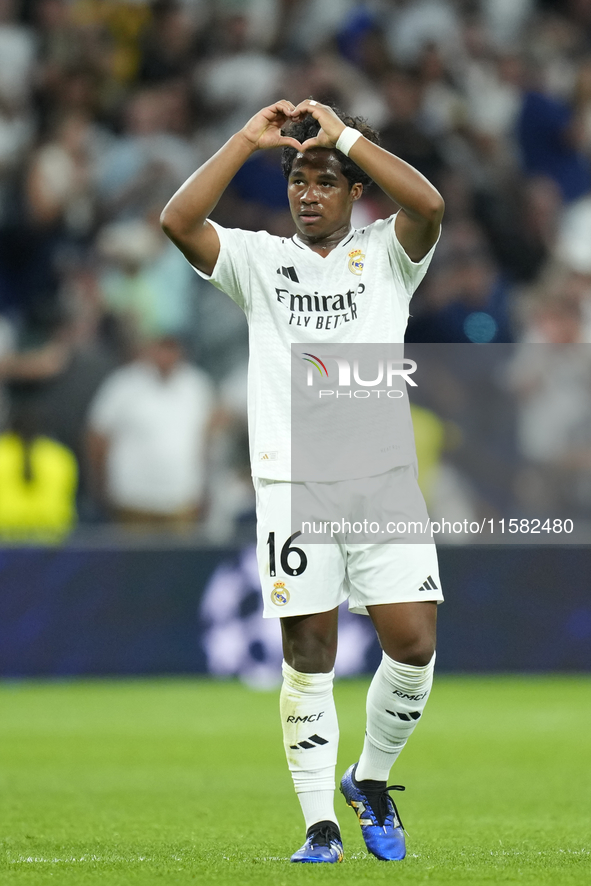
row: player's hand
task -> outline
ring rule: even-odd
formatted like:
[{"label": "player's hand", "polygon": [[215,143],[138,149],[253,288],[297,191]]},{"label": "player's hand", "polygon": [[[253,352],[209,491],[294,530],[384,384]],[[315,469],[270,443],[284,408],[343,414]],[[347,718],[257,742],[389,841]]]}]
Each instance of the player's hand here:
[{"label": "player's hand", "polygon": [[289,146],[294,147],[297,151],[302,151],[302,145],[296,139],[282,135],[281,129],[292,117],[295,107],[289,100],[282,100],[263,109],[251,118],[241,131],[243,135],[252,145],[256,149],[267,149],[276,147]]},{"label": "player's hand", "polygon": [[304,151],[315,147],[334,148],[339,137],[346,127],[332,109],[311,99],[307,99],[298,104],[291,115],[291,119],[296,120],[310,114],[317,120],[321,127],[316,137],[305,140],[300,149]]}]

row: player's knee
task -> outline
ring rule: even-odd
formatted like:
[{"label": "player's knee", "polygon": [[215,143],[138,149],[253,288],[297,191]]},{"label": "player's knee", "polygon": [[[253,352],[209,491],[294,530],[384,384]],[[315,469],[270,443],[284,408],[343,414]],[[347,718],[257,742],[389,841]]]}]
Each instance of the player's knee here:
[{"label": "player's knee", "polygon": [[330,639],[326,639],[315,637],[306,637],[284,643],[284,657],[286,661],[294,670],[304,673],[329,673],[334,666],[336,655],[336,643]]},{"label": "player's knee", "polygon": [[320,613],[307,616],[282,619],[283,651],[285,661],[295,670],[304,673],[328,673],[333,669],[337,650],[337,616],[336,611]]},{"label": "player's knee", "polygon": [[431,660],[435,650],[434,644],[430,642],[418,641],[406,651],[403,658],[401,659],[402,663],[412,665],[418,667],[425,667]]},{"label": "player's knee", "polygon": [[431,639],[419,636],[410,638],[403,644],[398,643],[390,652],[386,647],[384,650],[387,655],[400,663],[420,667],[426,666],[432,659],[435,649],[435,645]]}]

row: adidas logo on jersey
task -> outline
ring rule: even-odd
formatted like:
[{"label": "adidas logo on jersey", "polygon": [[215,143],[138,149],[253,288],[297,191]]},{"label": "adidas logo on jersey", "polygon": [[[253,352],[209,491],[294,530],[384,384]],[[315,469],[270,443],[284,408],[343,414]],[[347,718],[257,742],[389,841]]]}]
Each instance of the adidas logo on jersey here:
[{"label": "adidas logo on jersey", "polygon": [[418,590],[421,591],[425,591],[434,590],[438,589],[438,587],[430,575]]},{"label": "adidas logo on jersey", "polygon": [[277,269],[277,273],[281,274],[294,282],[300,282],[296,272],[295,268],[293,267],[281,267]]}]

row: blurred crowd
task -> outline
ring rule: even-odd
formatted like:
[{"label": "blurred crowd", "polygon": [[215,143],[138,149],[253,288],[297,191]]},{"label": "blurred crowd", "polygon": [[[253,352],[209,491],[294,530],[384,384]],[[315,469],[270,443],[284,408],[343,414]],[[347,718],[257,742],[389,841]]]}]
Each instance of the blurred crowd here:
[{"label": "blurred crowd", "polygon": [[[496,383],[514,403],[506,458],[520,456],[544,478],[548,466],[576,479],[591,474],[591,363],[588,354],[591,337],[591,0],[151,0],[0,0],[0,534],[13,539],[37,526],[59,538],[78,520],[168,527],[180,532],[202,524],[213,537],[224,538],[253,511],[245,430],[246,325],[240,309],[197,275],[162,234],[157,220],[163,206],[182,181],[260,107],[284,96],[296,103],[309,95],[367,119],[381,131],[382,145],[421,170],[441,190],[447,205],[444,231],[430,272],[413,301],[407,340],[412,343],[517,343]],[[255,155],[237,175],[212,216],[223,225],[293,234],[278,157],[269,151]],[[471,423],[447,401],[433,398],[421,407],[426,441],[418,440],[431,471],[440,466],[442,497],[468,487],[462,506],[480,509],[488,494],[462,465]],[[559,402],[543,356],[532,368],[519,349],[536,344],[553,353],[564,383],[576,377],[575,417],[576,443],[537,446],[544,429],[545,385]],[[355,208],[357,226],[392,213],[397,208],[374,187]],[[511,490],[512,498],[527,510],[531,486],[520,475]],[[465,446],[447,445],[444,428],[455,427]],[[591,491],[578,506],[591,513]]]}]

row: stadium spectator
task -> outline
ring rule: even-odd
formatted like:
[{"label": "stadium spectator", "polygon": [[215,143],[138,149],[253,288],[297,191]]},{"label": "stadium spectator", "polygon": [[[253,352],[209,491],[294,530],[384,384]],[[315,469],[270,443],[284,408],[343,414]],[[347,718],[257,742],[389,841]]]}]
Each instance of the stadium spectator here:
[{"label": "stadium spectator", "polygon": [[5,430],[8,414],[8,399],[4,384],[1,370],[5,360],[14,350],[15,344],[15,334],[12,325],[7,318],[0,314],[0,432]]},{"label": "stadium spectator", "polygon": [[140,218],[150,211],[154,204],[163,201],[166,190],[179,184],[196,164],[195,148],[188,139],[173,130],[169,106],[170,88],[162,86],[139,89],[128,98],[123,112],[123,131],[113,139],[101,156],[97,171],[97,189],[104,218],[118,220]]},{"label": "stadium spectator", "polygon": [[70,532],[76,520],[75,498],[77,489],[78,469],[75,457],[69,449],[39,432],[39,404],[25,400],[14,407],[10,429],[0,435],[0,538],[6,543],[58,543]]},{"label": "stadium spectator", "polygon": [[394,152],[400,157],[416,168],[431,181],[439,183],[443,165],[436,139],[430,135],[423,110],[424,93],[420,78],[408,72],[394,70],[385,75],[381,84],[391,117],[381,128],[381,143],[386,149]]},{"label": "stadium spectator", "polygon": [[32,83],[35,53],[35,36],[31,29],[19,20],[19,4],[13,0],[0,0],[0,96],[2,103],[6,102],[19,104],[28,99]]},{"label": "stadium spectator", "polygon": [[454,251],[443,257],[427,290],[428,306],[409,321],[407,341],[456,342],[507,342],[511,336],[506,306],[508,293],[506,282],[494,276],[494,265],[488,252],[477,247],[473,248],[468,246]]},{"label": "stadium spectator", "polygon": [[187,529],[202,515],[205,502],[207,439],[213,408],[212,386],[206,374],[184,360],[180,341],[166,335],[146,344],[142,357],[115,371],[101,386],[90,407],[87,451],[92,485],[96,497],[120,523]]},{"label": "stadium spectator", "polygon": [[205,102],[215,123],[212,137],[220,143],[237,127],[237,123],[245,113],[253,112],[274,93],[278,82],[282,82],[285,69],[283,61],[279,58],[263,51],[259,45],[255,35],[250,31],[248,16],[241,11],[233,10],[230,5],[220,16],[212,36],[218,40],[217,52],[204,60],[196,69],[195,86]]},{"label": "stadium spectator", "polygon": [[62,293],[64,305],[55,305],[50,312],[42,304],[36,313],[29,313],[27,326],[11,333],[10,346],[0,358],[0,379],[16,384],[25,384],[34,389],[43,407],[44,431],[72,450],[79,461],[82,454],[82,439],[87,408],[100,382],[120,362],[124,355],[116,330],[98,330],[101,325],[108,327],[108,320],[97,301],[97,288],[91,272],[78,267],[69,277],[67,290]]},{"label": "stadium spectator", "polygon": [[98,277],[105,307],[119,321],[122,331],[131,343],[166,333],[180,335],[189,326],[190,300],[196,289],[195,277],[174,248],[148,220],[137,219],[110,223],[100,230],[97,237],[97,249],[106,263]]},{"label": "stadium spectator", "polygon": [[507,370],[508,387],[515,392],[518,405],[517,420],[517,436],[520,453],[525,461],[517,476],[516,489],[518,497],[528,513],[550,512],[572,518],[573,514],[588,513],[591,506],[591,358],[589,348],[581,345],[583,329],[580,299],[572,296],[555,296],[547,293],[529,306],[529,327]]},{"label": "stadium spectator", "polygon": [[27,179],[27,191],[29,214],[32,224],[40,231],[46,231],[49,237],[65,236],[75,240],[88,234],[94,222],[94,205],[95,197],[93,177],[93,160],[92,149],[93,131],[90,120],[79,114],[72,113],[58,122],[50,138],[42,144],[32,156]]},{"label": "stadium spectator", "polygon": [[239,523],[253,522],[255,517],[255,495],[250,472],[248,429],[247,424],[247,363],[240,361],[221,381],[219,387],[219,410],[213,436],[211,465],[212,477],[211,501],[208,514],[207,527],[209,535],[218,540],[229,540],[235,532]]},{"label": "stadium spectator", "polygon": [[405,1],[391,5],[387,33],[391,55],[405,65],[411,66],[417,62],[424,47],[433,43],[440,47],[443,54],[452,57],[462,51],[461,33],[462,23],[457,11],[449,0],[417,0],[413,2]]},{"label": "stadium spectator", "polygon": [[569,104],[560,98],[548,95],[542,86],[533,85],[525,92],[517,129],[524,171],[529,175],[550,177],[557,183],[566,202],[575,200],[587,192],[591,186],[591,170],[589,158],[581,149],[578,143],[575,115]]},{"label": "stadium spectator", "polygon": [[165,2],[153,4],[152,13],[152,20],[149,27],[144,33],[139,45],[141,56],[139,66],[139,79],[147,84],[157,84],[189,76],[192,64],[195,58],[196,42],[198,38],[197,20],[188,6],[178,3]]},{"label": "stadium spectator", "polygon": [[588,195],[570,205],[562,214],[559,222],[554,251],[556,258],[575,273],[591,278],[591,196]]}]

